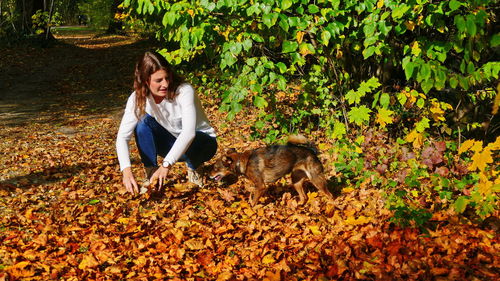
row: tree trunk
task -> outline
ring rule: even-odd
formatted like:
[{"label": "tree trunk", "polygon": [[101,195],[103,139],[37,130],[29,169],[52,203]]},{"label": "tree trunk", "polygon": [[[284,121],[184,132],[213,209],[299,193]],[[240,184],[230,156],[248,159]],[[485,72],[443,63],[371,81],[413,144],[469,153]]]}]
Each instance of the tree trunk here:
[{"label": "tree trunk", "polygon": [[122,30],[123,25],[122,21],[118,20],[115,19],[115,14],[121,11],[118,7],[122,1],[120,0],[113,0],[113,2],[111,6],[110,13],[111,13],[110,18],[109,24],[106,33],[113,34],[120,33]]}]

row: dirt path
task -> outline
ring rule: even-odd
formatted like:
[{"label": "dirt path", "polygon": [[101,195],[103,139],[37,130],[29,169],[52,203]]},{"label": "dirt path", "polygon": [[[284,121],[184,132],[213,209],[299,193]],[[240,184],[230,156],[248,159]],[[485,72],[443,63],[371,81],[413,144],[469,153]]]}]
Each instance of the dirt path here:
[{"label": "dirt path", "polygon": [[96,36],[94,32],[82,31],[69,33],[62,30],[56,34],[58,42],[47,48],[26,47],[22,48],[0,49],[2,54],[0,62],[0,126],[20,126],[32,122],[53,122],[58,123],[63,122],[69,116],[73,116],[101,114],[111,114],[123,106],[123,100],[130,92],[132,82],[133,66],[136,59],[141,53],[151,47],[150,43],[125,36]]}]

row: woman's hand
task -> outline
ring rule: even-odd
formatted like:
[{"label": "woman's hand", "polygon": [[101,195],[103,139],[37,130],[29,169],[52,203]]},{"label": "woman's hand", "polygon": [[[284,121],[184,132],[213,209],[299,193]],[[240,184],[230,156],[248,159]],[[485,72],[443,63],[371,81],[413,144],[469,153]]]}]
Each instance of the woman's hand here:
[{"label": "woman's hand", "polygon": [[152,176],[150,180],[150,181],[154,187],[156,184],[155,185],[156,181],[158,184],[158,188],[161,188],[164,183],[165,185],[169,171],[169,167],[166,167],[160,166]]},{"label": "woman's hand", "polygon": [[137,183],[132,173],[131,167],[128,167],[123,170],[123,183],[127,191],[133,194],[139,193],[139,188]]}]

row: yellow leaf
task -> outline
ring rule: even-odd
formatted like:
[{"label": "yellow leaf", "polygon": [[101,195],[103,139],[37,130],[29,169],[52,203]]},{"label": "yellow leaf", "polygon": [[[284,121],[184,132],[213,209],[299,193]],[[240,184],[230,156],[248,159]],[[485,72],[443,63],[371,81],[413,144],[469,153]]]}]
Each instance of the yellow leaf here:
[{"label": "yellow leaf", "polygon": [[299,53],[303,56],[305,56],[313,53],[311,51],[309,48],[308,44],[304,43],[299,45]]},{"label": "yellow leaf", "polygon": [[415,22],[411,21],[407,21],[406,23],[405,21],[405,26],[406,26],[408,30],[413,31],[416,25]]},{"label": "yellow leaf", "polygon": [[126,224],[128,224],[128,223],[130,219],[131,218],[122,217],[120,219],[119,217],[116,221],[119,223]]},{"label": "yellow leaf", "polygon": [[411,142],[413,143],[413,147],[416,148],[420,148],[423,144],[423,136],[422,134],[417,132],[416,129],[415,129],[406,136],[406,141]]},{"label": "yellow leaf", "polygon": [[316,235],[320,235],[322,234],[320,230],[319,231],[319,226],[317,225],[309,225],[308,227],[313,234]]},{"label": "yellow leaf", "polygon": [[480,179],[478,185],[477,183],[477,188],[479,192],[483,195],[487,195],[491,194],[493,185],[493,182],[489,181],[486,176],[482,173],[480,173]]},{"label": "yellow leaf", "polygon": [[85,269],[95,267],[99,265],[98,261],[96,260],[92,254],[90,254],[85,256],[84,257],[77,268],[84,270],[82,269]]},{"label": "yellow leaf", "polygon": [[472,147],[471,150],[475,152],[476,153],[477,153],[483,150],[483,142],[481,141],[476,141]]},{"label": "yellow leaf", "polygon": [[316,197],[317,199],[318,193],[319,192],[309,192],[307,193],[308,199],[309,202],[314,200]]},{"label": "yellow leaf", "polygon": [[493,162],[493,157],[492,159],[491,151],[487,148],[485,148],[485,150],[481,152],[476,152],[471,158],[473,162],[469,168],[469,170],[473,171],[477,169],[481,170],[479,171],[484,171],[488,164]]},{"label": "yellow leaf", "polygon": [[363,151],[361,147],[357,146],[355,148],[355,152],[358,153],[363,153]]},{"label": "yellow leaf", "polygon": [[473,146],[476,141],[474,140],[466,140],[460,147],[458,151],[459,154],[461,154],[467,151]]},{"label": "yellow leaf", "polygon": [[392,116],[391,116],[394,112],[391,110],[386,109],[384,108],[380,108],[378,111],[377,115],[376,122],[381,125],[382,128],[385,128],[387,124],[391,124],[393,120]]},{"label": "yellow leaf", "polygon": [[419,48],[419,44],[416,40],[412,45],[411,47],[411,51],[413,55],[418,56],[420,55],[421,51],[420,46]]},{"label": "yellow leaf", "polygon": [[133,263],[134,262],[137,265],[142,268],[143,267],[146,265],[147,261],[146,257],[144,256],[139,256],[138,258],[134,259]]},{"label": "yellow leaf", "polygon": [[297,42],[300,44],[301,42],[302,44],[304,34],[306,33],[302,31],[298,31],[296,35]]},{"label": "yellow leaf", "polygon": [[269,254],[263,257],[265,258],[262,259],[262,263],[265,264],[270,264],[275,262],[275,260],[272,254]]},{"label": "yellow leaf", "polygon": [[346,224],[353,225],[359,225],[368,223],[372,220],[370,218],[363,216],[359,216],[357,219],[353,217],[355,216],[349,216],[345,221]]},{"label": "yellow leaf", "polygon": [[243,212],[249,217],[250,217],[254,215],[255,214],[255,210],[254,212],[253,208],[249,207],[245,208],[244,207]]},{"label": "yellow leaf", "polygon": [[348,193],[354,191],[354,188],[350,187],[346,187],[348,188],[343,188],[341,192],[344,193]]},{"label": "yellow leaf", "polygon": [[486,146],[491,150],[500,150],[500,136],[496,138],[495,142],[491,143],[490,143]]},{"label": "yellow leaf", "polygon": [[433,117],[434,121],[443,121],[445,120],[444,115],[445,111],[443,110],[438,102],[432,101],[431,103],[432,105],[430,109],[432,117]]},{"label": "yellow leaf", "polygon": [[379,9],[383,7],[384,5],[384,0],[378,0],[377,4],[377,8]]}]

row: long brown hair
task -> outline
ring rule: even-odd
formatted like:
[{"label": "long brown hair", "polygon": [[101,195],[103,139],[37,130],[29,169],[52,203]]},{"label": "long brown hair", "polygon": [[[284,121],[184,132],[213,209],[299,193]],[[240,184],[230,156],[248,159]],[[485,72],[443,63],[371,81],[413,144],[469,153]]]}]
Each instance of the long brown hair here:
[{"label": "long brown hair", "polygon": [[177,87],[183,82],[183,78],[176,74],[172,67],[164,57],[155,51],[147,51],[138,61],[135,68],[134,87],[136,95],[136,104],[135,113],[138,118],[142,117],[145,113],[145,105],[147,96],[152,94],[149,87],[150,78],[152,74],[159,70],[165,70],[167,73],[169,82],[166,96],[167,100],[171,101],[175,98]]}]

